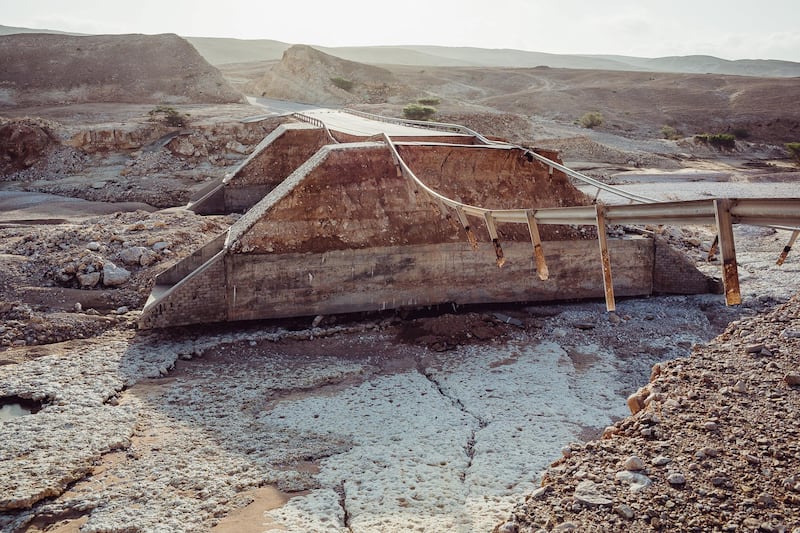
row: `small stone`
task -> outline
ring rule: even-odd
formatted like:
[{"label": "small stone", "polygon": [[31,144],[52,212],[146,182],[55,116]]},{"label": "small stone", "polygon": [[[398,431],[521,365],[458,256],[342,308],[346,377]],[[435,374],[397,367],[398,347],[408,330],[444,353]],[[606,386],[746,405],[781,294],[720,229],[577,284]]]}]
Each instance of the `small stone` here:
[{"label": "small stone", "polygon": [[663,407],[664,408],[671,411],[676,411],[680,409],[681,409],[681,405],[679,401],[673,398],[669,398],[664,402]]},{"label": "small stone", "polygon": [[639,393],[634,393],[627,398],[627,405],[632,414],[636,414],[643,408],[643,404],[638,394]]},{"label": "small stone", "polygon": [[668,483],[673,486],[682,485],[686,484],[686,479],[684,475],[678,472],[674,472],[669,474],[667,478]]},{"label": "small stone", "polygon": [[800,374],[795,372],[790,372],[785,375],[783,379],[786,384],[791,387],[800,385]]},{"label": "small stone", "polygon": [[727,478],[723,476],[715,476],[711,478],[711,483],[716,487],[721,487],[726,485],[727,483]]},{"label": "small stone", "polygon": [[764,344],[760,343],[756,344],[751,344],[746,346],[746,353],[760,353],[763,348],[764,348]]},{"label": "small stone", "polygon": [[563,457],[568,458],[572,456],[572,450],[567,446],[561,448],[561,453]]},{"label": "small stone", "polygon": [[645,466],[642,460],[636,456],[631,456],[625,460],[623,467],[629,471],[639,471],[644,470]]},{"label": "small stone", "polygon": [[100,272],[93,272],[89,273],[81,273],[76,276],[81,287],[84,288],[91,288],[96,286],[100,282],[101,276]]},{"label": "small stone", "polygon": [[761,523],[761,522],[758,518],[752,517],[748,517],[743,521],[743,525],[748,528],[751,529],[756,529],[760,527]]},{"label": "small stone", "polygon": [[91,187],[94,189],[101,189],[105,187],[107,182],[103,181],[96,181],[91,184]]},{"label": "small stone", "polygon": [[740,380],[736,382],[736,383],[733,387],[734,392],[742,394],[747,392],[747,387],[744,381]]},{"label": "small stone", "polygon": [[493,533],[519,533],[519,525],[515,522],[505,522],[494,529]]},{"label": "small stone", "polygon": [[118,267],[111,262],[104,264],[103,269],[102,281],[105,286],[115,287],[122,285],[130,279],[131,273],[127,270],[121,267]]},{"label": "small stone", "polygon": [[169,248],[170,244],[168,242],[164,241],[160,241],[155,243],[152,245],[152,250],[158,252],[162,251],[168,248]]},{"label": "small stone", "polygon": [[651,479],[645,475],[629,471],[616,472],[615,480],[630,484],[629,485],[630,491],[636,493],[650,486],[652,483]]},{"label": "small stone", "polygon": [[786,329],[782,331],[780,336],[786,338],[800,338],[800,330],[796,330]]},{"label": "small stone", "polygon": [[652,464],[655,466],[664,466],[672,462],[671,458],[661,455],[656,457],[652,460]]},{"label": "small stone", "polygon": [[120,261],[127,265],[136,265],[140,264],[141,259],[144,254],[149,251],[147,248],[140,246],[131,246],[131,247],[122,249],[118,255]]},{"label": "small stone", "polygon": [[766,347],[765,347],[760,350],[759,355],[767,357],[769,357],[773,355],[773,351]]},{"label": "small stone", "polygon": [[125,314],[129,312],[129,308],[126,306],[121,306],[116,309],[116,314],[121,315]]},{"label": "small stone", "polygon": [[766,507],[770,507],[774,506],[776,502],[774,498],[770,494],[766,493],[762,493],[757,497],[756,501],[759,506]]},{"label": "small stone", "polygon": [[590,330],[595,328],[595,324],[586,322],[579,322],[574,324],[574,327],[581,330]]},{"label": "small stone", "polygon": [[709,447],[705,447],[700,451],[707,457],[717,457],[719,454],[719,450],[715,448]]},{"label": "small stone", "polygon": [[621,324],[622,320],[616,313],[612,312],[608,315],[609,324],[610,322],[612,325],[616,325]]},{"label": "small stone", "polygon": [[576,488],[574,494],[575,501],[590,507],[611,505],[613,502],[608,496],[602,493],[596,483],[588,480],[584,480],[579,483]]},{"label": "small stone", "polygon": [[634,518],[635,514],[633,510],[629,505],[622,504],[615,507],[614,510],[620,517],[630,520]]},{"label": "small stone", "polygon": [[86,248],[87,250],[92,251],[99,251],[101,247],[100,243],[99,243],[95,241],[90,241],[92,242],[87,243]]},{"label": "small stone", "polygon": [[565,522],[561,524],[560,524],[551,530],[555,532],[570,531],[575,531],[579,528],[578,527],[577,525],[571,522]]},{"label": "small stone", "polygon": [[619,428],[616,428],[618,427],[611,425],[613,426],[607,426],[604,430],[602,434],[602,439],[609,439],[613,437],[615,435],[619,433]]},{"label": "small stone", "polygon": [[713,432],[718,430],[719,429],[719,425],[715,422],[707,422],[703,424],[703,428],[707,431]]},{"label": "small stone", "polygon": [[83,311],[81,302],[76,302],[73,307],[74,311],[79,313]]},{"label": "small stone", "polygon": [[535,490],[530,494],[530,499],[541,499],[548,493],[552,490],[550,486],[546,485]]}]

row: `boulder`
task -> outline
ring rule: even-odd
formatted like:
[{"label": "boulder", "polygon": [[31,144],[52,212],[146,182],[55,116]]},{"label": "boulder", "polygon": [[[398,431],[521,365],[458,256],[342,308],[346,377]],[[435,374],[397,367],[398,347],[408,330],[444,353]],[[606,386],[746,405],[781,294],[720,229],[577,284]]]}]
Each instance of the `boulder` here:
[{"label": "boulder", "polygon": [[115,266],[115,264],[108,262],[103,267],[102,279],[103,285],[110,287],[116,287],[124,284],[131,278],[131,272],[124,268]]}]

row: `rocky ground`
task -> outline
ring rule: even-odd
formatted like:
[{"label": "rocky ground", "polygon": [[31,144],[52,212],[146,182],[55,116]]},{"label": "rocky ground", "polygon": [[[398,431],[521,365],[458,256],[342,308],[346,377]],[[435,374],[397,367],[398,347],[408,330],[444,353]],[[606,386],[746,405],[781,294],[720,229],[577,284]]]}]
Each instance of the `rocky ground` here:
[{"label": "rocky ground", "polygon": [[650,381],[627,400],[634,414],[606,428],[600,440],[570,443],[562,449],[563,457],[554,462],[543,476],[541,487],[532,492],[514,512],[511,519],[494,529],[498,533],[546,531],[724,531],[800,532],[800,374],[797,367],[800,354],[800,299],[796,298],[767,313],[730,323],[723,334],[704,346],[694,347],[691,356],[655,364]]}]

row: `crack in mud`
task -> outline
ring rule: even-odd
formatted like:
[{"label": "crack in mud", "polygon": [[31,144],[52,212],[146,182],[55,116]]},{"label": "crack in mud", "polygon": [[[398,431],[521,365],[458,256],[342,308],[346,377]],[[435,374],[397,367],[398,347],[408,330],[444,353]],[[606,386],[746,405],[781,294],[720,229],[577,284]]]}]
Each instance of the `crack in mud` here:
[{"label": "crack in mud", "polygon": [[477,427],[473,427],[464,446],[464,450],[468,460],[466,466],[459,476],[462,483],[466,481],[467,473],[472,466],[475,454],[475,448],[477,432],[487,427],[488,422],[479,416],[469,410],[459,398],[448,394],[436,378],[424,366],[421,362],[418,362],[417,369],[419,373],[423,376],[431,383],[441,396],[451,402],[451,404],[470,417],[477,423]]},{"label": "crack in mud", "polygon": [[343,525],[346,530],[351,533],[353,532],[351,525],[351,520],[352,518],[347,507],[346,503],[346,499],[345,480],[342,480],[333,490],[338,494],[339,498],[339,504],[343,512]]}]

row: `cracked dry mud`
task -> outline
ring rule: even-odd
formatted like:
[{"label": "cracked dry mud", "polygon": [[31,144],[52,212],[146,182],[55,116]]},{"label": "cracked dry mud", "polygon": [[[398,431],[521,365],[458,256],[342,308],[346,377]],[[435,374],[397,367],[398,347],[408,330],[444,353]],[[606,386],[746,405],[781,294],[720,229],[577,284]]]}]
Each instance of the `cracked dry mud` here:
[{"label": "cracked dry mud", "polygon": [[[0,528],[4,531],[37,531],[64,525],[87,531],[341,531],[486,531],[507,518],[523,494],[537,489],[540,474],[565,443],[595,434],[626,415],[625,397],[646,381],[654,362],[687,354],[692,345],[710,339],[716,331],[708,316],[733,318],[759,311],[774,300],[751,299],[744,309],[725,308],[717,296],[656,298],[621,302],[619,315],[608,316],[600,303],[520,308],[336,324],[293,331],[275,326],[252,326],[236,332],[190,330],[168,334],[109,333],[92,344],[53,346],[37,359],[0,367],[0,395],[36,396],[48,402],[40,413],[4,421],[0,485],[3,496]],[[408,335],[409,330],[436,335]],[[234,521],[245,513],[249,522]]]}]

